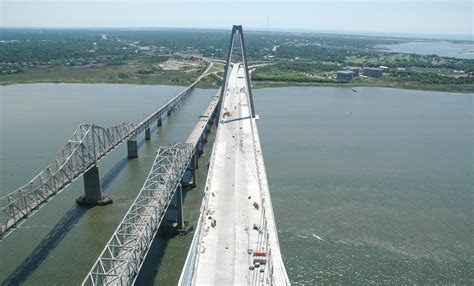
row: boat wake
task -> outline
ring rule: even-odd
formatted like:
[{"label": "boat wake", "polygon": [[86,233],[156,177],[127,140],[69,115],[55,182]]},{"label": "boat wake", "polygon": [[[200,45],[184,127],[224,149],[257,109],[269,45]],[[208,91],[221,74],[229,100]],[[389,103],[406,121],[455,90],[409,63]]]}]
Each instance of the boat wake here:
[{"label": "boat wake", "polygon": [[317,239],[321,241],[323,241],[323,239],[319,236],[313,233],[312,236]]}]

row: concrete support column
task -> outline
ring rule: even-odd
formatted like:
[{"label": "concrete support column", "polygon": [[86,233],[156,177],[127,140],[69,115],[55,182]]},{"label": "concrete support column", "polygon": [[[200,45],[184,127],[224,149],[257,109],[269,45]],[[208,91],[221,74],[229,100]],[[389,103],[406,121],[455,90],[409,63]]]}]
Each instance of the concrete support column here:
[{"label": "concrete support column", "polygon": [[196,186],[197,182],[196,181],[196,168],[194,168],[198,165],[195,163],[193,164],[192,175],[192,181],[194,186]]},{"label": "concrete support column", "polygon": [[93,167],[86,172],[83,176],[85,192],[84,201],[88,203],[92,203],[101,201],[102,199],[102,194],[100,178],[98,166],[94,165]]},{"label": "concrete support column", "polygon": [[138,145],[136,139],[132,139],[134,140],[128,140],[127,142],[128,158],[137,158],[138,156]]},{"label": "concrete support column", "polygon": [[194,161],[193,159],[194,163],[194,169],[198,169],[199,168],[198,159],[199,157],[197,149],[194,155]]},{"label": "concrete support column", "polygon": [[193,170],[195,167],[195,156],[193,153],[193,155],[190,162],[189,166],[188,166],[187,170]]},{"label": "concrete support column", "polygon": [[162,117],[160,117],[157,122],[157,127],[161,127],[162,125]]},{"label": "concrete support column", "polygon": [[197,150],[198,154],[203,154],[203,147],[204,143],[203,140],[203,136],[202,134],[197,144]]},{"label": "concrete support column", "polygon": [[196,186],[196,163],[197,157],[194,153],[193,155],[188,168],[186,169],[191,172],[191,177],[186,185],[187,186],[192,188]]},{"label": "concrete support column", "polygon": [[170,116],[172,113],[172,111],[174,107],[171,107],[167,112],[167,116]]},{"label": "concrete support column", "polygon": [[180,184],[178,185],[177,194],[177,219],[178,229],[184,229],[183,210],[183,203],[182,184]]},{"label": "concrete support column", "polygon": [[150,140],[151,138],[151,132],[149,127],[145,129],[145,138],[146,140]]}]

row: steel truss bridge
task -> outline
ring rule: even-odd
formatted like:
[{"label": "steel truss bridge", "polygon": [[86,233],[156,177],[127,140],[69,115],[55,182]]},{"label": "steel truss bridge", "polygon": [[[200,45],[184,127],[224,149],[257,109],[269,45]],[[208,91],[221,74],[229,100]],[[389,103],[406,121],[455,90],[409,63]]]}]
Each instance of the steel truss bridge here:
[{"label": "steel truss bridge", "polygon": [[178,214],[178,226],[183,229],[182,200],[182,193],[183,185],[189,185],[182,180],[186,171],[192,171],[192,183],[195,184],[195,170],[198,166],[198,158],[202,151],[213,123],[216,121],[220,90],[211,100],[204,113],[200,116],[198,122],[186,141],[187,142],[159,148],[150,172],[139,194],[83,282],[83,285],[132,285],[137,276],[174,195],[177,194]]},{"label": "steel truss bridge", "polygon": [[157,155],[147,179],[138,196],[130,208],[90,272],[86,277],[85,285],[130,285],[135,280],[147,253],[162,221],[176,189],[181,187],[180,181],[189,164],[193,151],[191,144],[177,144],[172,146],[159,148]]},{"label": "steel truss bridge", "polygon": [[86,172],[99,161],[134,132],[133,124],[125,123],[118,126],[109,128],[105,128],[91,124],[81,124],[76,130],[66,144],[50,162],[47,167],[29,182],[17,190],[1,198],[0,199],[0,218],[2,219],[0,233],[0,237],[4,235],[8,230],[16,225],[20,220],[25,219],[50,198],[65,188],[77,178]]},{"label": "steel truss bridge", "polygon": [[211,63],[205,71],[189,86],[158,109],[153,112],[143,120],[135,125],[131,123],[123,123],[117,126],[106,128],[91,124],[80,124],[74,133],[62,149],[52,158],[47,167],[30,181],[18,189],[0,198],[0,239],[15,228],[19,223],[33,214],[52,197],[63,190],[79,177],[84,175],[85,195],[77,201],[88,204],[99,205],[110,203],[112,199],[102,196],[98,166],[98,162],[127,139],[128,155],[130,159],[138,156],[137,136],[145,130],[145,139],[150,140],[150,126],[156,121],[158,126],[162,126],[162,119],[165,114],[169,116],[180,107],[184,100],[190,95],[194,88],[214,64]]}]

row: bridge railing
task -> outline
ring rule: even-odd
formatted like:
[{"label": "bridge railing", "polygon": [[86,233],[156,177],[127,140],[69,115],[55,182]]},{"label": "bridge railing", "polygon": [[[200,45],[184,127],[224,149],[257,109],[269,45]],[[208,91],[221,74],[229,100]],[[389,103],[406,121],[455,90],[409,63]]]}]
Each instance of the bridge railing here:
[{"label": "bridge railing", "polygon": [[210,102],[208,106],[204,112],[200,117],[195,127],[191,132],[186,141],[186,143],[191,143],[195,148],[201,139],[203,134],[205,133],[203,129],[210,128],[215,118],[218,106],[219,101],[220,89],[216,92],[216,95],[212,97]]},{"label": "bridge railing", "polygon": [[160,108],[152,113],[139,123],[137,124],[133,135],[137,135],[142,132],[150,126],[154,122],[160,118],[166,113],[170,110],[176,109],[192,91],[195,87],[201,78],[201,77],[189,86],[184,90],[170,100]]},{"label": "bridge railing", "polygon": [[[276,226],[274,219],[273,207],[272,206],[265,165],[262,153],[258,150],[261,150],[260,142],[257,125],[255,119],[251,119],[252,149],[256,165],[256,174],[261,195],[261,199],[260,204],[262,209],[261,222],[261,227],[263,231],[259,239],[258,247],[267,251],[267,260],[268,266],[264,276],[264,281],[269,284],[290,285],[289,279],[281,256]],[[259,272],[254,272],[255,278],[259,278]]]},{"label": "bridge railing", "polygon": [[152,122],[153,122],[162,116],[170,110],[174,111],[174,109],[178,108],[184,100],[192,91],[201,80],[212,67],[213,65],[211,62],[208,67],[203,72],[195,81],[184,90],[171,99],[159,109],[155,111],[148,116],[146,118],[136,125],[136,129],[134,134],[138,134],[150,126]]},{"label": "bridge railing", "polygon": [[178,284],[179,285],[191,285],[194,272],[199,259],[198,252],[199,254],[202,247],[202,228],[207,216],[205,212],[206,212],[208,205],[209,188],[212,183],[213,174],[212,170],[216,159],[214,147],[213,148],[211,156],[211,160],[209,164],[205,187],[203,202],[200,209],[200,215],[198,219],[198,223],[195,232],[197,235],[194,236],[191,244]]}]

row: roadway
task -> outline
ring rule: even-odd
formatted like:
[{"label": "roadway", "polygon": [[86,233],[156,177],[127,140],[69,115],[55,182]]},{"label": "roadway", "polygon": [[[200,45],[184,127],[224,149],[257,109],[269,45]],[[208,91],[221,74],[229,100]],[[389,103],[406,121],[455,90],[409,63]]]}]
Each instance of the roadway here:
[{"label": "roadway", "polygon": [[[212,155],[202,212],[202,220],[194,239],[198,241],[192,281],[192,285],[251,285],[273,283],[280,285],[289,284],[285,269],[281,257],[268,187],[255,118],[251,118],[250,104],[246,86],[245,73],[242,65],[234,64],[231,71],[222,104],[220,120]],[[263,265],[255,264],[256,252],[265,252]]]}]

